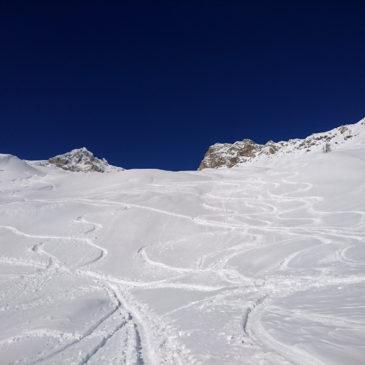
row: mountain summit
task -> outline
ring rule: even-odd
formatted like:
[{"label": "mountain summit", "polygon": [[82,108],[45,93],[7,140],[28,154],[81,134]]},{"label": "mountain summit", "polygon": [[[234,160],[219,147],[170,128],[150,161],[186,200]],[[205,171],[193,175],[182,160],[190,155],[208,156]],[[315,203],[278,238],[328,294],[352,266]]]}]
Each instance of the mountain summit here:
[{"label": "mountain summit", "polygon": [[84,147],[73,150],[64,154],[58,155],[49,159],[47,162],[65,170],[77,172],[88,172],[92,171],[99,172],[107,172],[112,168],[104,158],[100,159],[94,156],[94,154]]},{"label": "mountain summit", "polygon": [[326,132],[313,134],[304,139],[291,139],[288,141],[275,142],[269,141],[265,144],[259,144],[249,139],[245,139],[242,141],[238,141],[232,144],[228,143],[217,143],[210,146],[199,166],[199,171],[206,168],[231,167],[244,163],[272,159],[292,153],[299,154],[320,151],[325,148],[334,149],[342,148],[347,145],[352,145],[360,144],[365,142],[365,118],[356,123],[341,126]]}]

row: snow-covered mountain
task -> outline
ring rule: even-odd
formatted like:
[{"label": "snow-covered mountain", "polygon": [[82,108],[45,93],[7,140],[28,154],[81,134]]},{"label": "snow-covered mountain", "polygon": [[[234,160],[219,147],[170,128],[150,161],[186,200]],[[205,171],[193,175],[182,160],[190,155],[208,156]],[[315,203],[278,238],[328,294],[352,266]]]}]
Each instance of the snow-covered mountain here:
[{"label": "snow-covered mountain", "polygon": [[48,163],[69,171],[78,172],[89,172],[93,171],[98,172],[108,172],[117,169],[113,166],[109,165],[105,159],[100,159],[94,156],[93,153],[88,150],[84,147],[73,150],[64,154],[58,155],[49,159]]},{"label": "snow-covered mountain", "polygon": [[[88,163],[95,162],[86,151],[68,153],[54,163],[21,160],[14,156],[0,154],[0,364],[159,364],[232,364],[364,365],[365,351],[365,151],[363,121],[343,129],[315,135],[301,142],[289,142],[279,150],[276,158],[262,152],[258,157],[231,169],[205,169],[201,171],[172,172],[157,170],[112,170],[102,174]],[[333,151],[321,153],[322,144],[329,139]],[[299,149],[301,143],[311,152]]]},{"label": "snow-covered mountain", "polygon": [[288,141],[275,142],[269,141],[264,145],[256,143],[248,138],[242,141],[238,141],[232,144],[226,143],[218,143],[210,146],[199,166],[200,170],[207,168],[232,167],[244,163],[256,161],[271,160],[276,159],[289,154],[315,153],[327,147],[333,150],[337,150],[347,146],[348,144],[355,145],[363,145],[365,142],[365,118],[354,124],[343,125],[327,132],[313,134],[304,139],[292,139]]}]

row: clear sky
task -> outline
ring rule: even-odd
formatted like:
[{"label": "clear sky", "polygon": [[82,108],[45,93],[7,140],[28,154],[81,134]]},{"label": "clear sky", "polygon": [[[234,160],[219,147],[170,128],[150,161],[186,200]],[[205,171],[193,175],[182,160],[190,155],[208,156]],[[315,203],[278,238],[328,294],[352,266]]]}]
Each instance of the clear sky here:
[{"label": "clear sky", "polygon": [[114,164],[128,168],[196,169],[208,146],[216,142],[231,142],[247,138],[263,143],[270,139],[278,140],[305,136],[313,132],[330,129],[340,124],[357,121],[365,115],[365,3],[360,1],[284,1],[256,2],[223,0],[165,1],[24,1],[10,0],[0,2],[0,152],[14,154],[26,159],[42,159],[83,146]]}]

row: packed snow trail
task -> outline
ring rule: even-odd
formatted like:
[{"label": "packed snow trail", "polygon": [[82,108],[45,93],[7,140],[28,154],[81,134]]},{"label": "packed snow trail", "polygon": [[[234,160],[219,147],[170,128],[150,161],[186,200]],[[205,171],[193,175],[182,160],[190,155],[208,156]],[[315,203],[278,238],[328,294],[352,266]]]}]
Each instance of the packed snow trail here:
[{"label": "packed snow trail", "polygon": [[304,364],[362,364],[365,357],[365,184],[365,148],[351,151],[311,154],[283,159],[275,163],[243,166],[239,168],[176,173],[153,170],[113,171],[109,173],[74,173],[36,164],[7,178],[4,170],[0,178],[0,364]]}]

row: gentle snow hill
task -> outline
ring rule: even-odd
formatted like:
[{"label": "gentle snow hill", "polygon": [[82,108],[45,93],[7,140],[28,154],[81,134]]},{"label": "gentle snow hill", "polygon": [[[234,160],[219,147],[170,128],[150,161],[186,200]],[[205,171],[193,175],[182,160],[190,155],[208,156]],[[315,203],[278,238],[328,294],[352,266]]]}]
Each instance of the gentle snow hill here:
[{"label": "gentle snow hill", "polygon": [[234,167],[199,171],[173,172],[157,170],[112,170],[108,173],[101,173],[87,167],[74,156],[65,156],[74,171],[66,170],[47,162],[24,162],[13,156],[0,155],[0,303],[0,364],[91,365],[129,364],[148,365],[221,365],[364,365],[365,351],[365,143],[362,123],[350,127],[352,137],[345,139],[349,131],[325,133],[320,143],[331,137],[332,152],[323,154],[319,144],[310,152],[283,153],[281,158],[261,157]]},{"label": "gentle snow hill", "polygon": [[13,155],[7,154],[0,154],[0,179],[5,177],[10,178],[8,177],[15,178],[22,178],[37,175],[39,176],[43,174],[37,169],[26,162]]},{"label": "gentle snow hill", "polygon": [[350,124],[341,126],[326,132],[312,134],[308,137],[304,139],[292,139],[288,141],[275,142],[269,141],[264,145],[258,144],[251,140],[247,139],[230,144],[217,143],[209,147],[199,167],[199,171],[205,168],[232,167],[245,163],[249,163],[269,160],[274,161],[287,155],[309,154],[318,152],[322,150],[326,147],[332,150],[340,150],[344,148],[362,146],[365,142],[365,118],[354,124]]}]

